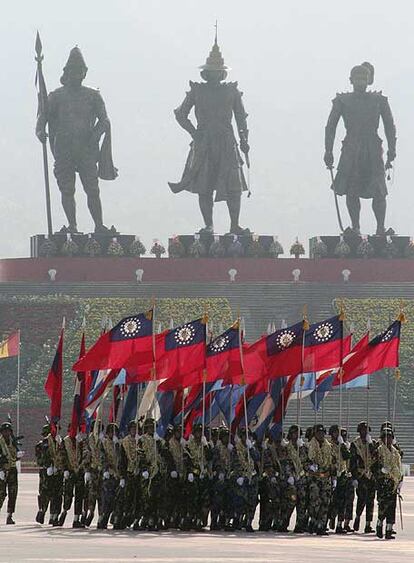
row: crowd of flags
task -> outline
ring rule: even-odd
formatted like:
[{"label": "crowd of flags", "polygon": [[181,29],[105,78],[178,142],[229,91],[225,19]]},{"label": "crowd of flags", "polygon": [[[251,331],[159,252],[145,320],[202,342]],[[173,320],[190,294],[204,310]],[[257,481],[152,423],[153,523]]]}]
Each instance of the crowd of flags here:
[{"label": "crowd of flags", "polygon": [[[87,351],[84,331],[81,338],[79,358],[72,368],[75,373],[74,395],[71,422],[71,434],[87,430],[92,420],[101,416],[101,409],[106,397],[110,403],[108,421],[120,421],[121,433],[130,420],[157,414],[157,432],[162,436],[170,424],[181,424],[183,435],[189,435],[193,422],[209,425],[221,420],[234,432],[238,427],[249,427],[259,438],[267,431],[275,433],[281,430],[288,403],[293,399],[309,398],[315,410],[319,409],[323,400],[332,389],[366,386],[368,377],[384,368],[398,368],[401,325],[405,319],[403,313],[381,333],[372,338],[368,332],[354,344],[352,334],[344,334],[344,312],[311,325],[305,317],[299,322],[264,335],[252,344],[245,340],[240,319],[216,337],[211,334],[207,315],[157,333],[155,329],[155,309],[121,319],[117,325],[102,334]],[[45,383],[45,389],[50,401],[50,420],[56,423],[61,419],[62,396],[64,326],[60,336],[53,362]]]}]

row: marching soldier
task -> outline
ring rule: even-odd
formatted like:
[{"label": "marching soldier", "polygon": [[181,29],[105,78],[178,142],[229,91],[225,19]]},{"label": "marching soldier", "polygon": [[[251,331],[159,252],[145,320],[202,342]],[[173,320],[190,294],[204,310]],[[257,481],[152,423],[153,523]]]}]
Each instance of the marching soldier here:
[{"label": "marching soldier", "polygon": [[82,452],[83,448],[83,439],[81,434],[77,434],[75,438],[70,436],[70,424],[68,430],[68,435],[64,438],[62,447],[63,461],[63,511],[59,519],[59,526],[63,526],[68,512],[71,508],[73,497],[74,499],[74,513],[73,528],[84,528],[85,526],[81,519],[83,514],[85,486],[84,485],[84,474],[82,464],[83,456]]},{"label": "marching soldier", "polygon": [[15,511],[18,488],[18,482],[16,461],[23,456],[23,452],[19,451],[13,435],[12,427],[10,422],[3,422],[0,427],[0,511],[7,495],[8,496],[7,513],[7,517],[6,524],[10,525],[14,524],[13,515]]},{"label": "marching soldier", "polygon": [[259,459],[259,455],[250,438],[246,438],[246,429],[239,429],[239,436],[232,451],[231,466],[232,491],[234,503],[234,512],[233,529],[240,529],[244,528],[248,532],[254,532],[252,524],[257,504],[258,490],[258,485],[257,474],[255,464]]},{"label": "marching soldier", "polygon": [[287,455],[293,466],[294,472],[293,477],[295,481],[294,485],[296,489],[296,525],[294,531],[296,533],[302,533],[306,531],[307,527],[307,508],[308,486],[307,479],[305,474],[304,467],[307,461],[307,449],[302,439],[302,432],[298,425],[292,425],[289,429],[287,436],[287,446],[286,444]]},{"label": "marching soldier", "polygon": [[98,512],[101,516],[101,487],[102,483],[101,464],[100,437],[99,438],[100,422],[95,429],[96,422],[93,421],[86,441],[84,445],[83,452],[84,479],[85,485],[85,511],[87,512],[85,520],[85,526],[89,527],[93,521],[96,504],[98,504]]},{"label": "marching soldier", "polygon": [[231,465],[231,453],[233,446],[230,441],[230,431],[226,428],[220,428],[218,432],[218,439],[213,448],[212,455],[212,467],[213,481],[211,495],[211,524],[210,528],[212,531],[221,530],[228,528],[231,516],[230,506],[231,500],[229,490],[229,481]]},{"label": "marching soldier", "polygon": [[164,454],[166,462],[166,489],[168,493],[164,502],[165,512],[165,522],[168,527],[177,528],[182,524],[183,516],[183,492],[185,472],[184,463],[184,451],[185,441],[181,436],[181,429],[180,425],[176,425],[167,431],[166,442],[166,446]]},{"label": "marching soldier", "polygon": [[372,472],[372,465],[373,461],[372,456],[376,446],[370,434],[370,429],[366,421],[361,421],[356,428],[359,435],[351,444],[351,462],[350,467],[357,496],[356,515],[353,526],[354,531],[358,531],[360,526],[360,519],[365,508],[366,522],[364,533],[373,533],[374,531],[371,526],[373,518],[374,504],[376,485],[374,476]]},{"label": "marching soldier", "polygon": [[137,424],[135,420],[131,420],[128,425],[128,434],[122,439],[121,446],[121,474],[126,483],[125,488],[125,502],[123,512],[123,525],[127,526],[131,526],[134,522],[136,518],[136,507],[139,500],[138,456],[137,441],[138,441],[137,430]]},{"label": "marching soldier", "polygon": [[321,536],[327,535],[326,526],[330,501],[332,493],[332,488],[337,484],[331,480],[333,467],[333,457],[331,445],[325,437],[325,428],[321,423],[314,426],[314,436],[310,441],[308,450],[309,466],[309,514],[310,518],[309,531]]},{"label": "marching soldier", "polygon": [[38,512],[36,516],[36,523],[44,524],[45,514],[48,508],[51,497],[50,485],[47,473],[47,469],[51,464],[48,446],[48,436],[51,430],[49,422],[43,426],[41,435],[42,437],[35,446],[35,450],[36,462],[39,469],[38,508]]},{"label": "marching soldier", "polygon": [[114,520],[114,524],[118,525],[117,513],[115,515],[117,487],[122,485],[119,480],[119,457],[118,426],[114,423],[109,423],[106,428],[106,433],[100,445],[101,456],[102,484],[101,494],[102,512],[99,516],[97,528],[106,530],[112,513]]},{"label": "marching soldier", "polygon": [[342,434],[339,431],[339,426],[336,424],[331,426],[329,430],[330,442],[334,459],[334,468],[333,483],[337,483],[333,491],[329,513],[330,528],[335,530],[335,521],[337,518],[336,534],[343,534],[348,532],[344,529],[345,509],[348,482],[347,463],[351,456],[350,452],[345,444]]},{"label": "marching soldier", "polygon": [[401,457],[397,449],[393,446],[394,434],[392,430],[386,427],[381,432],[381,440],[375,452],[375,471],[377,480],[378,519],[376,529],[376,534],[378,538],[383,538],[383,523],[385,519],[386,524],[385,539],[395,539],[393,533],[393,526],[395,523],[396,503],[402,484],[403,475],[402,468]]}]

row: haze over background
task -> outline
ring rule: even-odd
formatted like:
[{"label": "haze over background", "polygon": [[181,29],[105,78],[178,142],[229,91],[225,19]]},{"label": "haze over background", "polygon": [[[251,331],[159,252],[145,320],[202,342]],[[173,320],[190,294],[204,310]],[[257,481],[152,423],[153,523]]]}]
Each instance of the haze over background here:
[{"label": "haze over background", "polygon": [[[412,2],[401,0],[392,4],[384,0],[348,0],[347,4],[323,0],[284,2],[277,0],[209,0],[73,0],[69,2],[21,0],[9,4],[3,0],[0,27],[1,52],[0,129],[1,188],[0,193],[0,257],[28,256],[30,235],[47,232],[46,226],[41,147],[34,135],[36,108],[34,42],[37,28],[40,32],[44,49],[44,71],[48,90],[56,88],[70,50],[76,44],[82,49],[89,71],[84,85],[100,88],[112,122],[114,159],[120,175],[116,182],[100,182],[106,225],[115,224],[122,233],[140,235],[148,249],[154,237],[165,242],[172,233],[192,233],[202,226],[197,197],[187,193],[172,195],[166,181],[179,181],[188,151],[189,137],[176,123],[172,111],[182,101],[190,80],[199,80],[198,66],[204,63],[213,43],[215,18],[219,19],[219,44],[226,62],[232,69],[227,80],[238,80],[249,117],[253,197],[248,201],[244,195],[241,223],[258,233],[278,235],[287,252],[297,234],[303,243],[314,234],[336,234],[338,230],[328,173],[323,163],[325,124],[335,92],[348,90],[350,68],[366,59],[375,65],[375,87],[389,97],[397,127],[397,156],[394,182],[390,190],[388,222],[399,234],[414,235],[412,216],[414,194],[412,189],[414,122],[414,43]],[[93,228],[80,182],[77,191],[79,229],[88,232]],[[52,209],[55,231],[65,223],[57,186],[51,172]],[[215,207],[215,231],[228,231],[227,207],[222,202]],[[365,202],[361,230],[371,233],[375,230],[370,204]],[[337,163],[343,130],[339,127],[335,154]],[[346,219],[345,200],[340,200]]]}]

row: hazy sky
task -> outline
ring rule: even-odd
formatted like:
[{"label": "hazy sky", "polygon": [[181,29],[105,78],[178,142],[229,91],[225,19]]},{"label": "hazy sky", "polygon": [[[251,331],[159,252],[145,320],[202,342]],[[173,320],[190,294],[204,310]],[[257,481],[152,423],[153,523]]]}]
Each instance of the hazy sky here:
[{"label": "hazy sky", "polygon": [[[1,190],[0,257],[28,256],[30,235],[46,231],[41,146],[34,137],[36,107],[34,47],[36,28],[40,31],[44,48],[44,71],[49,91],[59,86],[59,78],[70,49],[78,43],[89,69],[85,85],[100,87],[113,127],[113,153],[120,177],[114,182],[100,182],[106,225],[114,224],[124,233],[139,234],[148,248],[154,237],[164,241],[173,233],[192,233],[202,225],[196,196],[186,193],[172,195],[166,181],[179,181],[188,151],[189,137],[175,122],[172,111],[181,102],[190,81],[199,79],[198,66],[204,62],[212,45],[215,19],[219,19],[219,43],[226,62],[232,68],[228,80],[238,80],[249,116],[253,198],[243,199],[242,224],[261,234],[276,234],[287,250],[297,234],[304,243],[312,235],[337,233],[334,203],[323,161],[324,128],[334,93],[347,90],[350,67],[367,59],[376,66],[375,87],[389,96],[397,127],[397,155],[394,184],[390,188],[388,223],[400,234],[414,235],[412,216],[414,199],[412,188],[414,123],[414,35],[412,31],[414,12],[411,1],[356,0],[340,3],[329,0],[208,0],[70,0],[17,0],[13,3],[2,0],[0,31],[1,90],[0,95]],[[82,188],[78,185],[78,227],[86,232],[92,228]],[[65,222],[55,181],[51,174],[53,217],[56,231]],[[228,231],[228,216],[224,202],[215,208],[215,225],[218,232]],[[367,201],[363,210],[362,231],[372,233],[375,224]],[[340,142],[336,146],[336,163]],[[343,214],[347,217],[342,199]]]}]

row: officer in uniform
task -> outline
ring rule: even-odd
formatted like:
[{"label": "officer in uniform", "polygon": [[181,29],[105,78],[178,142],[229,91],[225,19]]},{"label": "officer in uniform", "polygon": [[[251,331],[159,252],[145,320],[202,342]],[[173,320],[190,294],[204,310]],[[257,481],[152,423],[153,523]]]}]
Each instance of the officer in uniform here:
[{"label": "officer in uniform", "polygon": [[333,485],[332,478],[334,462],[332,448],[329,442],[325,437],[325,428],[321,423],[314,426],[313,438],[310,440],[308,449],[309,467],[309,514],[310,518],[309,531],[321,536],[327,535],[326,527],[329,507],[331,499]]},{"label": "officer in uniform", "polygon": [[374,454],[375,459],[374,470],[377,480],[378,519],[376,529],[376,534],[378,538],[383,538],[383,524],[385,519],[386,524],[385,539],[395,539],[393,533],[393,526],[395,522],[397,495],[398,496],[401,490],[403,475],[401,457],[397,449],[393,446],[394,434],[392,430],[386,427],[381,432],[381,439],[377,448]]},{"label": "officer in uniform", "polygon": [[12,426],[10,422],[3,422],[0,427],[0,511],[7,495],[8,496],[7,513],[7,517],[6,524],[14,524],[13,515],[15,511],[18,489],[18,482],[16,462],[22,456],[23,452],[19,452],[16,441],[13,436]]},{"label": "officer in uniform", "polygon": [[373,518],[374,504],[376,485],[374,476],[372,472],[372,465],[373,461],[372,456],[375,449],[376,445],[370,434],[370,429],[366,421],[361,421],[356,428],[359,435],[351,444],[351,459],[350,467],[353,478],[357,483],[356,490],[357,500],[356,511],[356,515],[353,526],[354,531],[358,531],[360,526],[360,519],[365,508],[366,519],[364,533],[373,533],[374,531],[371,526]]}]

